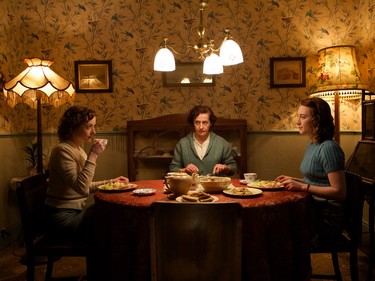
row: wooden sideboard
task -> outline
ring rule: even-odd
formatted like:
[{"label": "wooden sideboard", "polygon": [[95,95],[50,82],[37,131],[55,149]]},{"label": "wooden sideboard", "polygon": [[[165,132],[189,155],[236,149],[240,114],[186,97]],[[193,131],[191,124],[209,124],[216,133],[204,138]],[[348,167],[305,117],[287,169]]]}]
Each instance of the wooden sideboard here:
[{"label": "wooden sideboard", "polygon": [[375,141],[375,93],[373,92],[366,92],[364,89],[362,92],[362,139],[368,140]]},{"label": "wooden sideboard", "polygon": [[[160,179],[167,171],[170,163],[173,157],[173,151],[175,146],[180,139],[188,134],[193,128],[187,123],[187,114],[172,114],[155,118],[142,120],[132,120],[127,122],[127,141],[128,163],[128,176],[130,181],[149,179],[144,176],[139,174],[140,169],[148,170],[153,169],[157,169],[160,173]],[[212,130],[223,137],[232,144],[233,149],[237,152],[238,156],[236,160],[238,164],[238,176],[243,177],[243,173],[247,172],[247,121],[244,119],[230,119],[218,117]]]}]

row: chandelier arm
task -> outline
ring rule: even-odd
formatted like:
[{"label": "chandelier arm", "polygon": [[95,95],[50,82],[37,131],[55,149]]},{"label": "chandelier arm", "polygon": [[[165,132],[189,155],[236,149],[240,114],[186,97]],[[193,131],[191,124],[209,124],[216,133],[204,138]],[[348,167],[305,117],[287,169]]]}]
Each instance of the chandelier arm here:
[{"label": "chandelier arm", "polygon": [[182,52],[177,51],[175,48],[169,45],[166,47],[169,48],[171,50],[175,53],[179,55],[185,55],[189,53],[191,47],[190,46],[189,44],[188,47],[186,51]]},{"label": "chandelier arm", "polygon": [[212,47],[214,47],[214,46],[213,44],[210,48],[211,51],[215,52],[219,52],[220,51],[220,47],[216,49]]}]

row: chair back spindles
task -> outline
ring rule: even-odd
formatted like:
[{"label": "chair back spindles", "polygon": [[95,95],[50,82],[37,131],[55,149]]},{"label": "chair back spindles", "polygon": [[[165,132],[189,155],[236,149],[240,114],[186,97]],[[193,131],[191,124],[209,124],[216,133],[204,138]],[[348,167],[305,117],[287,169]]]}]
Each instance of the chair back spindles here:
[{"label": "chair back spindles", "polygon": [[166,202],[154,202],[151,207],[150,233],[151,245],[152,281],[183,281],[192,280],[199,281],[212,280],[223,281],[228,280],[237,281],[241,280],[241,205],[237,203],[188,203]]}]

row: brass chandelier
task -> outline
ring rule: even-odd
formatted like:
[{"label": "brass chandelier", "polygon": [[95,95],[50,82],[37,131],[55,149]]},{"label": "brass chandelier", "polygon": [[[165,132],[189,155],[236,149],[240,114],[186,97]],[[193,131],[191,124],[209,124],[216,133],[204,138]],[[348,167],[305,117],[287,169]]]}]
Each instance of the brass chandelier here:
[{"label": "brass chandelier", "polygon": [[187,44],[187,50],[184,52],[179,52],[169,45],[168,38],[164,38],[160,48],[155,57],[154,64],[154,70],[163,72],[174,71],[176,68],[175,59],[172,51],[179,55],[186,55],[190,50],[194,50],[199,55],[199,59],[204,61],[203,66],[203,74],[219,74],[223,73],[223,66],[235,65],[243,62],[243,57],[241,49],[237,43],[233,41],[228,28],[224,30],[226,35],[220,47],[215,49],[214,40],[206,37],[206,28],[204,24],[203,17],[204,10],[208,5],[208,1],[200,1],[199,6],[200,21],[196,29],[199,38],[195,44]]}]

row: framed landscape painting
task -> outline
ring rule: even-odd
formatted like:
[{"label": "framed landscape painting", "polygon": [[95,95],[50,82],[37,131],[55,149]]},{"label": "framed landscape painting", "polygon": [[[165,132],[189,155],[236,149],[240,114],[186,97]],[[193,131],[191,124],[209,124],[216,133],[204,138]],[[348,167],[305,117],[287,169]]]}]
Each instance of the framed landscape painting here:
[{"label": "framed landscape painting", "polygon": [[111,61],[75,61],[75,89],[77,93],[92,93],[111,92],[113,91],[112,76],[112,65]]},{"label": "framed landscape painting", "polygon": [[306,57],[282,57],[280,58],[270,58],[270,88],[295,87],[306,87]]}]

